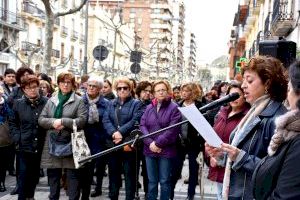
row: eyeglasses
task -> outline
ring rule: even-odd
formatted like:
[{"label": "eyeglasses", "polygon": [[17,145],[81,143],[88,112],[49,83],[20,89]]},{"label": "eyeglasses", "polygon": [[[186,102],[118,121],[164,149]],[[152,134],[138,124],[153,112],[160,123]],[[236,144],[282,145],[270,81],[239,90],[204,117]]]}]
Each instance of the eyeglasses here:
[{"label": "eyeglasses", "polygon": [[165,89],[159,89],[161,90],[156,90],[155,93],[164,93],[168,91]]},{"label": "eyeglasses", "polygon": [[38,89],[40,87],[34,86],[36,87],[25,87],[24,89],[28,91],[34,91]]},{"label": "eyeglasses", "polygon": [[90,84],[89,83],[88,87],[93,88],[97,88],[99,86]]},{"label": "eyeglasses", "polygon": [[117,91],[121,91],[122,90],[126,91],[130,88],[128,87],[124,86],[126,87],[118,87],[117,88],[116,87]]},{"label": "eyeglasses", "polygon": [[63,82],[59,82],[63,85],[71,85],[73,83],[69,81],[61,81]]}]

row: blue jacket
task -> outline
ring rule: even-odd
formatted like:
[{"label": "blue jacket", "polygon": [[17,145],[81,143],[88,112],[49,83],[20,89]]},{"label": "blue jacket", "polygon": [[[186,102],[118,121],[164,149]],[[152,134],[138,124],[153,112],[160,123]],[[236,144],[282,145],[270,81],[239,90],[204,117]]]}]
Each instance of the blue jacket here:
[{"label": "blue jacket", "polygon": [[[138,124],[139,121],[142,114],[142,105],[140,101],[131,97],[128,97],[122,105],[119,98],[113,99],[113,100],[109,102],[108,107],[105,113],[104,112],[103,123],[104,127],[108,134],[110,139],[112,140],[112,134],[117,131],[118,131],[122,134],[123,140],[127,137],[130,136],[130,132],[135,129],[135,125]],[[116,115],[116,110],[118,114],[118,118]]]},{"label": "blue jacket", "polygon": [[[275,126],[274,121],[277,116],[284,114],[287,110],[281,102],[271,101],[271,103],[256,117],[249,122],[247,127],[245,127],[244,132],[240,133],[242,136],[237,143],[237,146],[241,151],[235,162],[233,162],[230,180],[229,195],[229,199],[241,199],[248,200],[253,199],[251,180],[252,179],[252,175],[257,165],[263,157],[267,156],[267,149],[272,136],[274,133]],[[235,131],[232,132],[230,140],[232,140]]]},{"label": "blue jacket", "polygon": [[[91,151],[91,154],[95,154],[105,149],[105,141],[107,137],[107,134],[102,122],[104,114],[107,108],[108,104],[109,101],[102,96],[100,96],[99,100],[96,104],[98,109],[99,117],[99,123],[89,124],[87,120],[87,122],[84,129],[87,142]],[[82,97],[84,102],[87,107],[88,112],[86,113],[89,113],[89,103],[86,94]]]},{"label": "blue jacket", "polygon": [[[157,111],[157,103],[153,102],[149,105],[147,107],[141,119],[140,126],[141,132],[142,130],[143,136],[153,132],[158,130],[180,122],[182,118],[180,111],[178,109],[178,105],[169,99],[169,100],[163,102],[158,112]],[[144,153],[146,156],[159,157],[171,158],[176,156],[176,140],[181,131],[181,126],[176,126],[152,136],[144,139]],[[149,146],[154,140],[158,147],[162,149],[161,153],[155,153],[150,150]]]}]

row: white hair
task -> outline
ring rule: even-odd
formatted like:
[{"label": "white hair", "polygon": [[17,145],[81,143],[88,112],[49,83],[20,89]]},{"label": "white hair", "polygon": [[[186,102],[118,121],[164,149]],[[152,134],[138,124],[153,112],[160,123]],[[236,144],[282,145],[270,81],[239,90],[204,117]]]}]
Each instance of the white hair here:
[{"label": "white hair", "polygon": [[95,82],[101,89],[103,86],[103,78],[102,78],[99,76],[94,75],[90,77],[89,78],[87,82],[87,83],[91,82]]}]

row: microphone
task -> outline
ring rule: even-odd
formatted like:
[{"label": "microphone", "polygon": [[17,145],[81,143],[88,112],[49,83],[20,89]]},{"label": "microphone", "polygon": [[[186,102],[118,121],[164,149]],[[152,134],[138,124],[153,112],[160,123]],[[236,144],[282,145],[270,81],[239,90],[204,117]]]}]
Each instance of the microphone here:
[{"label": "microphone", "polygon": [[237,93],[232,93],[225,96],[210,103],[204,106],[199,109],[201,113],[205,113],[207,111],[222,105],[229,102],[233,101],[239,98],[240,97],[239,93],[235,92]]}]

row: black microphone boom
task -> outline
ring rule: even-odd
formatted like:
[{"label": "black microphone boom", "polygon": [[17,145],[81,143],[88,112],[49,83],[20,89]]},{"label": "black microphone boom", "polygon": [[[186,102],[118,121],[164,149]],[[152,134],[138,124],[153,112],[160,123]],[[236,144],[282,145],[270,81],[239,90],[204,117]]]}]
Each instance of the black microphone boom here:
[{"label": "black microphone boom", "polygon": [[[109,149],[107,149],[96,154],[90,156],[79,161],[80,164],[88,162],[93,159],[97,158],[112,152],[118,150],[127,145],[130,145],[136,142],[137,141],[142,140],[146,138],[157,134],[161,132],[180,125],[188,122],[188,120],[185,120],[180,122],[164,128],[158,130],[153,132],[146,135],[138,136],[138,134],[135,136],[137,136],[135,139],[128,141],[116,146]],[[198,109],[202,113],[208,112],[207,111],[215,108],[224,104],[235,100],[239,98],[239,93],[233,93],[223,97],[204,106]]]}]

